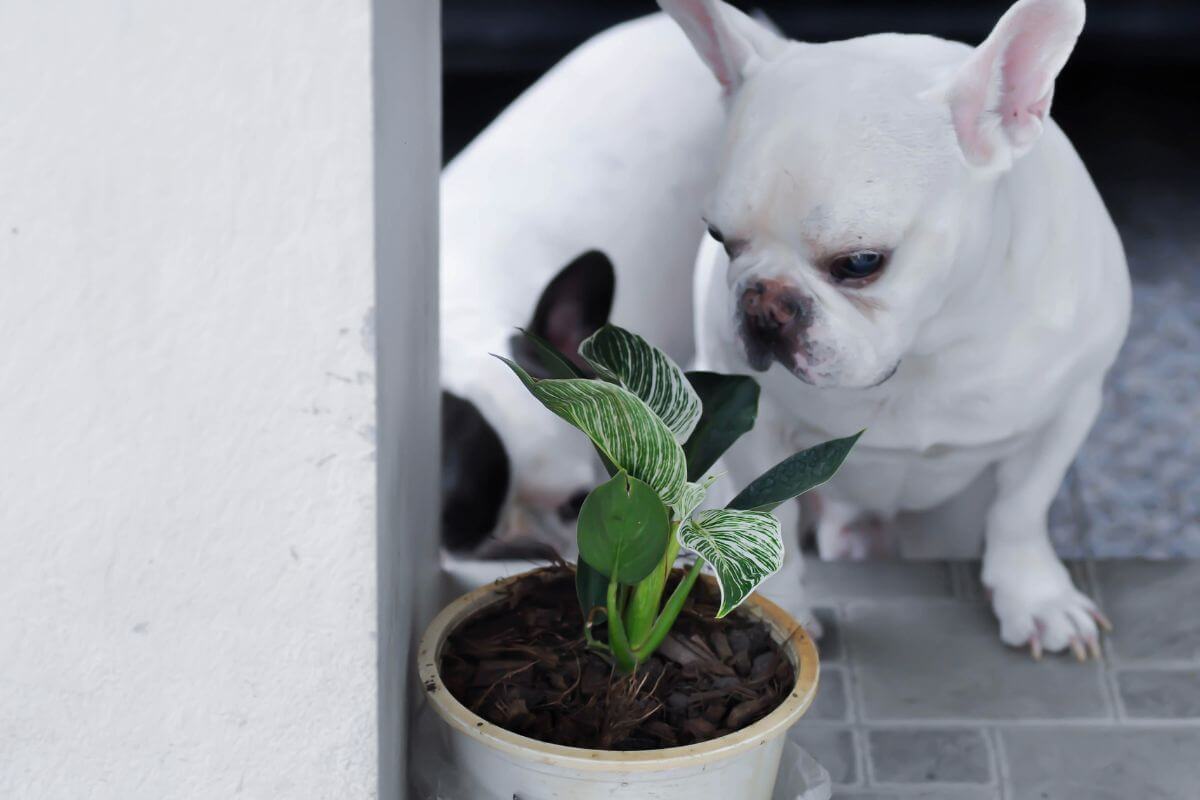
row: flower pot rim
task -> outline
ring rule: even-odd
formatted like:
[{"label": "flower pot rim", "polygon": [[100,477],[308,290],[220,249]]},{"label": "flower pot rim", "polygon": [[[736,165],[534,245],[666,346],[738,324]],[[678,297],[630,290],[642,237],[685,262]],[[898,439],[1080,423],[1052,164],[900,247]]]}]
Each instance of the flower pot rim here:
[{"label": "flower pot rim", "polygon": [[546,764],[595,771],[654,771],[722,760],[780,737],[806,712],[815,697],[819,676],[819,657],[815,643],[799,623],[777,605],[755,592],[742,607],[769,626],[777,642],[787,651],[795,667],[796,683],[782,703],[763,718],[737,732],[696,744],[640,751],[614,751],[556,745],[514,733],[479,717],[457,700],[441,680],[439,665],[442,647],[450,632],[471,615],[502,599],[502,589],[541,569],[537,568],[485,585],[463,595],[444,607],[429,625],[421,639],[418,651],[418,674],[427,699],[447,725],[509,755],[534,759]]}]

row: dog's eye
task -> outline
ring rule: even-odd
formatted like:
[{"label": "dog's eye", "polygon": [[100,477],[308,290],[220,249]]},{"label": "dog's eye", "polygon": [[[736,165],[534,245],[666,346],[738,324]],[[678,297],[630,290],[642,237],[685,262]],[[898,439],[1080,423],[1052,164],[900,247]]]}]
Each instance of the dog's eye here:
[{"label": "dog's eye", "polygon": [[863,280],[876,274],[883,268],[886,262],[886,256],[878,251],[868,250],[862,250],[835,258],[830,265],[830,274],[837,282]]},{"label": "dog's eye", "polygon": [[717,228],[710,224],[707,227],[708,234],[718,243],[724,244],[724,236]]}]

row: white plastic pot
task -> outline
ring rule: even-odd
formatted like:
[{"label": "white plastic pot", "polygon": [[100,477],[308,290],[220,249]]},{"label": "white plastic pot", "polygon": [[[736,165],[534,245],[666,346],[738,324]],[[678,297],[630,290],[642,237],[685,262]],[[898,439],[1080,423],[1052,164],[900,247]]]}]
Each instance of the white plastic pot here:
[{"label": "white plastic pot", "polygon": [[438,668],[445,639],[467,618],[501,599],[503,589],[523,576],[514,576],[460,597],[438,614],[423,636],[418,653],[419,674],[428,700],[448,729],[443,746],[444,769],[453,770],[456,784],[469,787],[469,797],[453,797],[449,800],[616,800],[697,800],[701,798],[728,798],[732,800],[771,800],[787,731],[810,706],[818,686],[819,664],[816,647],[800,625],[774,603],[754,594],[742,608],[765,623],[793,663],[797,677],[795,686],[784,702],[767,716],[739,732],[699,744],[648,751],[626,752],[585,749],[549,744],[509,732],[482,719],[455,699],[442,682]]}]

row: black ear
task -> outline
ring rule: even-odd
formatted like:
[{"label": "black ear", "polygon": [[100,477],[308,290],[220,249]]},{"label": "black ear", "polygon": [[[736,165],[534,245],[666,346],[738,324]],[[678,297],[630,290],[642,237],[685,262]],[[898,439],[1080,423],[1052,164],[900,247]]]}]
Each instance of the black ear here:
[{"label": "black ear", "polygon": [[[607,322],[612,306],[615,290],[615,272],[609,257],[597,250],[590,250],[577,257],[557,274],[545,288],[534,310],[533,316],[527,327],[529,331],[546,340],[580,367],[588,369],[578,353],[579,345]],[[526,369],[541,378],[538,359],[519,337],[514,340],[514,354]]]},{"label": "black ear", "polygon": [[441,536],[443,545],[449,550],[466,551],[475,549],[494,532],[508,491],[510,470],[507,454],[499,436],[473,403],[443,390],[442,395],[442,489]]}]

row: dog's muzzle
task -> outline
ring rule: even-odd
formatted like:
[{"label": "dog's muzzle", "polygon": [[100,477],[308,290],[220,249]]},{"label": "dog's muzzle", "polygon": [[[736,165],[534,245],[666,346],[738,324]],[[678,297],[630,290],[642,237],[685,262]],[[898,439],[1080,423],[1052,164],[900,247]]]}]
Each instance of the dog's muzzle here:
[{"label": "dog's muzzle", "polygon": [[812,301],[791,285],[777,279],[757,279],[748,283],[742,292],[738,304],[741,320],[741,333],[750,366],[759,371],[765,371],[775,359],[794,371],[797,366],[796,356],[804,348],[804,334],[812,320]]}]

